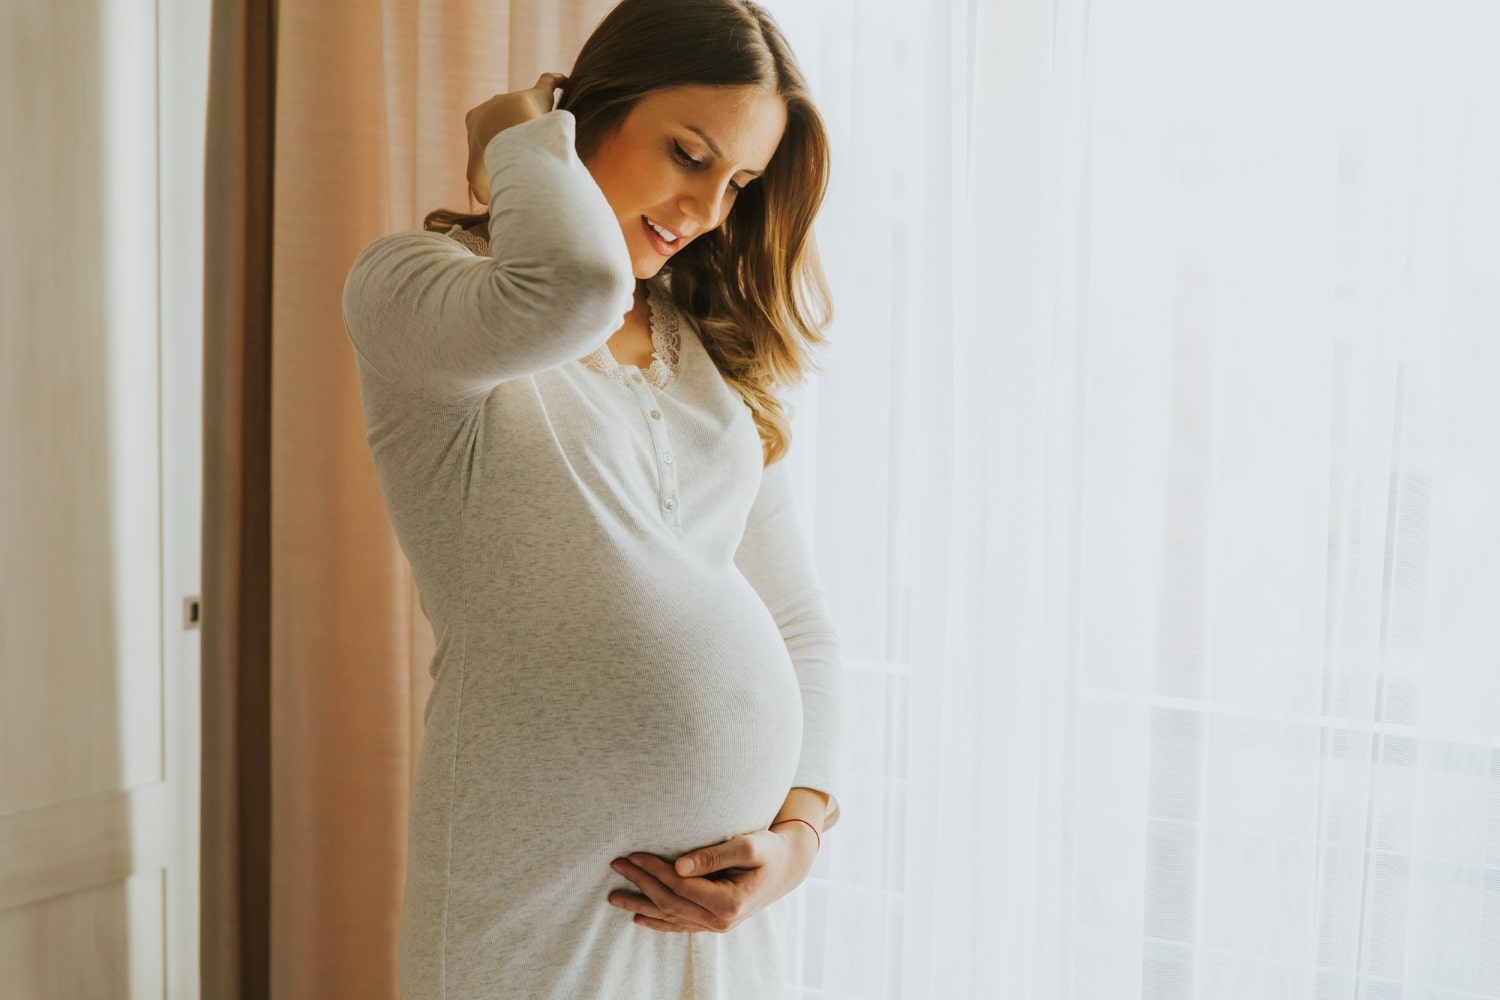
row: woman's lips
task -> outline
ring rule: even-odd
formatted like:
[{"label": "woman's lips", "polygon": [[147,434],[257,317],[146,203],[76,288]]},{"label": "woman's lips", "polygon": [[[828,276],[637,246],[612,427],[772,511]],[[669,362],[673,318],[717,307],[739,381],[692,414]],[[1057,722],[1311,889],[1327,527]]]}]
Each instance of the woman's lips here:
[{"label": "woman's lips", "polygon": [[641,216],[641,225],[647,236],[648,240],[657,252],[668,257],[675,253],[680,247],[684,241],[680,238],[676,243],[667,243],[648,222],[645,216]]}]

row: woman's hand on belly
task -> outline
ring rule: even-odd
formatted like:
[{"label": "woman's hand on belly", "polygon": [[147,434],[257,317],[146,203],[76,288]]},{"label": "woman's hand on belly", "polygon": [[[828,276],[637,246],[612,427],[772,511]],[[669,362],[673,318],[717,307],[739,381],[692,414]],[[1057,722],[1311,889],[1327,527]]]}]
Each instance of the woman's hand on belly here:
[{"label": "woman's hand on belly", "polygon": [[818,848],[814,833],[801,823],[788,823],[785,828],[760,830],[691,852],[698,861],[701,875],[687,876],[677,874],[674,863],[650,854],[632,854],[611,864],[612,869],[642,889],[643,894],[616,890],[606,898],[610,904],[635,913],[634,923],[662,931],[687,932],[705,931],[726,932],[796,888],[805,880],[813,864]]}]

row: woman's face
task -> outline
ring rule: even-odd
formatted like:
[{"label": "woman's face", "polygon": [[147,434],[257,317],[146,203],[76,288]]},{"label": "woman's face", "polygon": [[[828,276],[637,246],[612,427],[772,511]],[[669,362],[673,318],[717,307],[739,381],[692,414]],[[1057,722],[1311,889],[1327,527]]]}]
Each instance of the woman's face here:
[{"label": "woman's face", "polygon": [[[585,164],[617,215],[638,279],[653,277],[670,256],[697,237],[721,225],[738,198],[733,186],[744,187],[767,167],[780,142],[788,116],[782,98],[759,88],[691,85],[652,91],[638,101],[617,129],[602,140]],[[663,239],[649,226],[648,219],[679,236],[675,243]]]}]

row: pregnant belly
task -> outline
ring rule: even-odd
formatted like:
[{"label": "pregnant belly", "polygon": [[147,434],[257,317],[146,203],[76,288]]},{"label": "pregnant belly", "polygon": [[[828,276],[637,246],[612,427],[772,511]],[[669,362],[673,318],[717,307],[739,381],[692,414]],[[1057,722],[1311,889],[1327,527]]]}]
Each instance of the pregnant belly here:
[{"label": "pregnant belly", "polygon": [[568,600],[524,600],[489,623],[470,622],[459,739],[458,821],[503,818],[503,825],[518,837],[548,825],[595,831],[635,849],[669,856],[767,826],[784,802],[801,753],[802,707],[796,675],[778,628],[756,592],[732,564],[713,568],[686,561],[668,571],[642,575],[574,571]]}]

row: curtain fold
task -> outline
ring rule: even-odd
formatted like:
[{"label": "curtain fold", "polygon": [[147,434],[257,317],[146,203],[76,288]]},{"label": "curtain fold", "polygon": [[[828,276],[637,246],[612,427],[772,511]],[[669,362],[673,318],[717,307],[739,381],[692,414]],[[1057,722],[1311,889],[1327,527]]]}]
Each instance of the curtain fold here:
[{"label": "curtain fold", "polygon": [[271,583],[270,412],[273,169],[276,58],[275,0],[216,0],[212,14],[205,151],[203,520],[202,525],[202,713],[200,903],[200,977],[202,995],[232,999],[269,997],[271,831],[270,660]]}]

